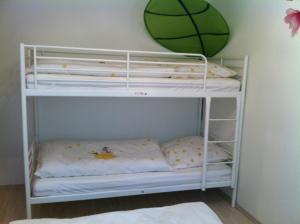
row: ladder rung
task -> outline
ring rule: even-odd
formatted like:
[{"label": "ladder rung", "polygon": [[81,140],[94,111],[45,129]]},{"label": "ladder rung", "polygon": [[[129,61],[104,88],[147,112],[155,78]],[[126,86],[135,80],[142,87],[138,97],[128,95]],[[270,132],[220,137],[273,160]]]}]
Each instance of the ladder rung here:
[{"label": "ladder rung", "polygon": [[209,121],[236,121],[236,119],[209,119]]},{"label": "ladder rung", "polygon": [[222,141],[208,141],[208,143],[235,143],[236,141],[235,140],[231,141],[224,141],[220,140]]},{"label": "ladder rung", "polygon": [[212,165],[225,164],[232,164],[235,162],[231,161],[225,161],[223,162],[211,162],[206,164],[208,165]]}]

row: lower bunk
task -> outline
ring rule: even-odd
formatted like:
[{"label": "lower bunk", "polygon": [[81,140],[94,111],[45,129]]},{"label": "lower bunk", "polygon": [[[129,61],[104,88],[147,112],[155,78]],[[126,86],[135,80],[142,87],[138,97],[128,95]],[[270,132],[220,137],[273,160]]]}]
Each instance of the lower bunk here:
[{"label": "lower bunk", "polygon": [[36,153],[30,153],[30,155],[36,154],[36,165],[32,174],[30,203],[35,204],[81,200],[124,196],[155,193],[233,186],[232,169],[233,160],[232,154],[217,144],[208,144],[206,170],[203,166],[204,146],[204,139],[199,136],[190,136],[177,139],[161,144],[152,139],[141,139],[121,141],[77,141],[71,140],[48,141],[40,144]]}]

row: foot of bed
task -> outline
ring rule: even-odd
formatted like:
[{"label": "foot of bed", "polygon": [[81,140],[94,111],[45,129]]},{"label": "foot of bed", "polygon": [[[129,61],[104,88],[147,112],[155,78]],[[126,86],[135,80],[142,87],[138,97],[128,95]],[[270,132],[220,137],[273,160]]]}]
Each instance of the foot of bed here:
[{"label": "foot of bed", "polygon": [[236,205],[237,191],[237,190],[238,189],[234,188],[233,187],[232,198],[231,206],[233,207],[237,206]]},{"label": "foot of bed", "polygon": [[27,219],[31,219],[32,217],[32,205],[29,203],[27,203],[26,208],[26,215]]}]

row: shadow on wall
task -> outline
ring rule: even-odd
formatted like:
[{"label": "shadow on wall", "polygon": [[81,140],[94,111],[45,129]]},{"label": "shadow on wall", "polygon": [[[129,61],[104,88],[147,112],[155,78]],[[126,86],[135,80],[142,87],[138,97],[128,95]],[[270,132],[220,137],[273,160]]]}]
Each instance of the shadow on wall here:
[{"label": "shadow on wall", "polygon": [[[11,68],[3,71],[4,77],[7,79],[2,82],[0,90],[0,115],[0,140],[1,144],[0,153],[0,185],[11,183],[16,183],[18,184],[23,182],[23,160],[20,155],[22,147],[21,136],[22,138],[21,125],[20,88],[19,72],[18,68],[20,64],[16,63]],[[7,170],[13,171],[8,173]]]}]

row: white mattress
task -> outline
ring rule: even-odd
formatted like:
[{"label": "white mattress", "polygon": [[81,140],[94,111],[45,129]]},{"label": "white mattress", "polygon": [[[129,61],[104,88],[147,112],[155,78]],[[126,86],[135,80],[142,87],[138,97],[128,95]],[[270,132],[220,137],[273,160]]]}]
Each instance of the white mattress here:
[{"label": "white mattress", "polygon": [[[182,169],[177,171],[163,172],[152,172],[132,174],[107,175],[105,176],[89,176],[73,177],[51,178],[34,178],[32,191],[33,195],[38,197],[45,196],[70,195],[72,194],[87,193],[114,190],[123,190],[136,188],[139,189],[155,187],[170,186],[188,184],[201,183],[202,173],[202,168],[193,168],[189,169]],[[211,182],[230,181],[231,179],[231,167],[221,164],[223,165],[215,165],[208,167],[207,176],[207,183]]]},{"label": "white mattress", "polygon": [[202,202],[195,202],[193,203],[187,203],[170,206],[153,208],[146,208],[129,211],[123,211],[113,212],[77,218],[69,219],[39,219],[14,221],[10,224],[90,224],[94,223],[109,224],[157,224],[159,223],[164,224],[208,224],[223,224],[218,217],[207,205]]},{"label": "white mattress", "polygon": [[[37,74],[37,83],[39,86],[39,88],[48,89],[74,89],[78,90],[78,88],[83,89],[100,88],[104,89],[114,88],[115,91],[126,88],[126,77],[113,77],[95,76],[81,75],[49,74]],[[180,90],[185,89],[192,89],[202,91],[204,83],[204,79],[186,79],[164,78],[142,77],[131,77],[129,80],[129,86],[133,88],[140,89],[142,90],[147,87],[156,88],[164,88]],[[231,78],[208,78],[206,81],[206,88],[208,91],[231,92],[235,92],[240,90],[240,83],[238,80]],[[34,74],[27,74],[26,77],[27,88],[34,88]]]}]

